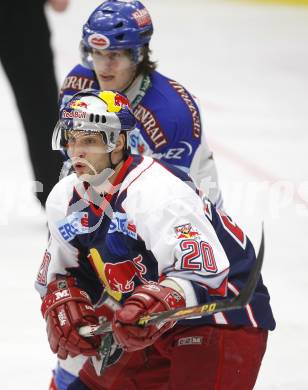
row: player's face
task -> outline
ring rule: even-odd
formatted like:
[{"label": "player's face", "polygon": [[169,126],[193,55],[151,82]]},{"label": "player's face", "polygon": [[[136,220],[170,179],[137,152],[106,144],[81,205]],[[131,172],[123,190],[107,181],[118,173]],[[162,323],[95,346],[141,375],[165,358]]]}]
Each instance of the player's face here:
[{"label": "player's face", "polygon": [[73,167],[78,177],[82,175],[95,175],[102,172],[109,164],[109,160],[106,151],[106,147],[101,134],[87,132],[75,131],[69,131],[67,137],[67,151],[69,156],[72,161]]},{"label": "player's face", "polygon": [[135,77],[137,65],[133,61],[128,51],[126,50],[99,50],[93,49],[92,55],[93,59],[94,68],[101,90],[112,90],[123,91],[128,87]]}]

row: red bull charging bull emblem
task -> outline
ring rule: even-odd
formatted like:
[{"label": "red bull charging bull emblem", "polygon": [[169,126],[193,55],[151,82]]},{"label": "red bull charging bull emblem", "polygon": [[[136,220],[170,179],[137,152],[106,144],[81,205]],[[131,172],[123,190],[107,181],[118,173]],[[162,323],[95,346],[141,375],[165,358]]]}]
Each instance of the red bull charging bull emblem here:
[{"label": "red bull charging bull emblem", "polygon": [[114,112],[116,113],[121,111],[122,107],[126,107],[130,108],[130,104],[128,99],[124,96],[120,94],[110,91],[101,91],[98,95],[100,99],[101,99],[107,104],[107,108],[108,112]]},{"label": "red bull charging bull emblem", "polygon": [[128,98],[124,96],[117,93],[115,95],[115,105],[121,106],[125,106],[130,107],[130,104]]},{"label": "red bull charging bull emblem", "polygon": [[71,108],[76,109],[83,108],[87,109],[88,108],[88,104],[80,100],[74,100],[70,102],[69,102],[68,106]]},{"label": "red bull charging bull emblem", "polygon": [[136,277],[143,282],[148,282],[143,277],[147,272],[147,268],[142,262],[143,259],[141,255],[139,255],[132,260],[125,260],[120,262],[114,263],[105,263],[104,271],[110,287],[112,290],[119,291],[125,293],[132,292],[135,288],[135,283],[133,279]]}]

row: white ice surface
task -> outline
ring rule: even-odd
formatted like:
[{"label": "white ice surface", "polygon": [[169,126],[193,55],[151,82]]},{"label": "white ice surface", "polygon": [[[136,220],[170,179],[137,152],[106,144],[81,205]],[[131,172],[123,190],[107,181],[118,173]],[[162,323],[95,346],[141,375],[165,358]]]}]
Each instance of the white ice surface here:
[{"label": "white ice surface", "polygon": [[[270,334],[268,347],[256,387],[257,390],[307,390],[308,321],[307,308],[308,284],[308,166],[307,161],[308,133],[308,8],[297,7],[248,5],[229,1],[183,0],[144,0],[154,20],[153,57],[159,60],[159,70],[179,81],[201,98],[206,113],[208,141],[214,151],[227,210],[249,234],[255,244],[259,245],[261,221],[265,220],[266,254],[263,275],[271,294],[271,300],[278,328]],[[0,224],[1,258],[0,287],[1,294],[0,347],[0,390],[40,390],[47,389],[54,358],[49,350],[45,333],[45,325],[40,315],[40,301],[33,287],[33,282],[42,257],[47,235],[44,216],[30,191],[32,175],[25,146],[22,127],[7,80],[0,68],[1,144]],[[59,14],[49,11],[59,83],[78,59],[78,47],[81,25],[89,13],[100,2],[91,0],[73,0],[67,13]],[[33,101],[33,116],[36,110]]]}]

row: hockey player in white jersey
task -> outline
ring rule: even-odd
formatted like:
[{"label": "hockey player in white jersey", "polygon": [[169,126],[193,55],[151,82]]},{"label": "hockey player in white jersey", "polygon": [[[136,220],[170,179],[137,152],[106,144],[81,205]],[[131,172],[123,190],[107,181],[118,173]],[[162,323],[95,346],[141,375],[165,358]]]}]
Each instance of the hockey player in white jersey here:
[{"label": "hockey player in white jersey", "polygon": [[[136,128],[129,134],[129,145],[133,153],[157,158],[179,168],[184,172],[189,173],[199,188],[204,191],[215,205],[221,207],[223,202],[219,185],[215,161],[206,139],[205,122],[200,105],[195,97],[184,87],[178,82],[162,74],[156,70],[156,63],[151,60],[150,42],[153,32],[153,24],[149,12],[140,1],[107,0],[99,6],[91,13],[83,27],[81,45],[81,55],[82,63],[74,66],[65,79],[61,89],[60,100],[60,106],[64,105],[74,94],[85,88],[91,88],[123,91],[130,100],[137,122]],[[78,365],[67,360],[59,363],[67,370],[75,374],[78,370]],[[56,376],[60,373],[57,369]]]},{"label": "hockey player in white jersey", "polygon": [[[42,297],[42,313],[47,323],[47,334],[52,351],[64,360],[69,356],[89,356],[76,378],[71,378],[67,390],[142,389],[232,389],[251,390],[254,386],[266,347],[268,330],[274,329],[275,323],[271,310],[268,291],[260,278],[250,303],[243,309],[200,318],[143,327],[137,325],[139,318],[144,315],[233,297],[241,290],[256,259],[252,244],[243,231],[224,213],[207,201],[203,203],[192,180],[179,169],[159,160],[130,154],[127,142],[129,131],[134,131],[135,120],[126,97],[116,92],[92,90],[77,94],[64,106],[54,133],[53,144],[55,149],[64,148],[72,160],[75,173],[63,179],[54,187],[47,201],[47,215],[51,237],[35,284]],[[109,294],[119,305],[112,319],[114,340],[109,350],[113,349],[104,372],[97,371],[93,362],[99,362],[99,347],[107,340],[100,336],[85,338],[78,333],[81,326],[99,324],[100,307],[104,304],[103,296]]]}]

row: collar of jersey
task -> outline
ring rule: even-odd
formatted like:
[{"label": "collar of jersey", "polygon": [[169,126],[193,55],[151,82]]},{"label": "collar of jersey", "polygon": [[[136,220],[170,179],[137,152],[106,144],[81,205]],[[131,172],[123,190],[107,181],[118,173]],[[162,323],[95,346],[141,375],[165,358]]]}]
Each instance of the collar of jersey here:
[{"label": "collar of jersey", "polygon": [[151,86],[152,85],[151,80],[149,75],[140,74],[133,82],[128,88],[127,90],[123,91],[126,95],[130,102],[132,107],[135,108],[143,98],[147,91]]}]

